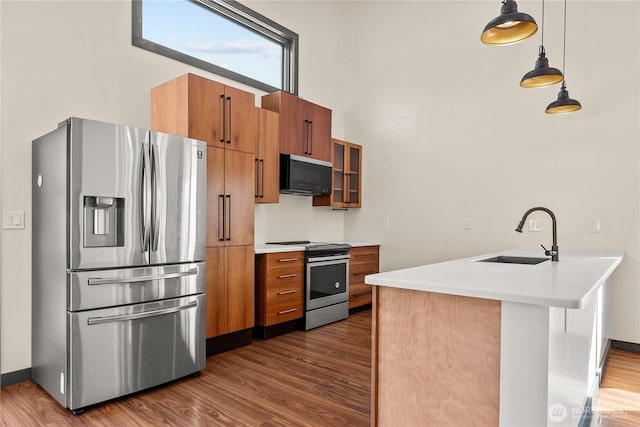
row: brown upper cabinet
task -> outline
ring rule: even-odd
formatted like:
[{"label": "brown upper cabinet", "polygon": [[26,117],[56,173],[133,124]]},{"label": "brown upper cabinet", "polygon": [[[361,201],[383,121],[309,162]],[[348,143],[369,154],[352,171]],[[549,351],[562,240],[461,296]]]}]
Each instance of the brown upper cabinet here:
[{"label": "brown upper cabinet", "polygon": [[255,152],[256,185],[255,192],[255,203],[279,203],[279,117],[278,113],[263,109],[256,108],[259,118],[258,122],[259,126],[257,145]]},{"label": "brown upper cabinet", "polygon": [[279,113],[280,135],[279,152],[287,154],[294,154],[331,162],[331,110],[302,99],[283,91],[279,91],[262,96],[262,108]]},{"label": "brown upper cabinet", "polygon": [[362,165],[362,146],[337,139],[332,139],[332,157],[331,161],[333,166],[332,191],[330,195],[316,196],[313,197],[313,206],[326,206],[350,208],[361,208],[361,185],[362,179],[361,175]]},{"label": "brown upper cabinet", "polygon": [[210,146],[252,153],[255,151],[257,135],[257,118],[255,112],[255,95],[194,74],[188,73],[151,89],[151,129],[193,138],[204,141]]}]

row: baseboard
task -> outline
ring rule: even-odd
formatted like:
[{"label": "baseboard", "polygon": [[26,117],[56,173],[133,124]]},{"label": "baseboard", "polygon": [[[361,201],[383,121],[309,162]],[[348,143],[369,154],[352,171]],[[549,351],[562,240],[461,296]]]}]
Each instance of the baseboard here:
[{"label": "baseboard", "polygon": [[640,354],[640,344],[614,340],[611,340],[611,348],[616,349],[618,349],[634,353]]},{"label": "baseboard", "polygon": [[260,339],[268,339],[291,332],[304,329],[304,323],[302,318],[280,323],[275,325],[267,326],[256,325],[253,330],[253,337]]},{"label": "baseboard", "polygon": [[207,339],[206,342],[206,356],[208,357],[240,347],[251,344],[252,338],[252,328],[248,328],[243,330]]},{"label": "baseboard", "polygon": [[372,307],[372,303],[368,303],[363,305],[355,307],[349,309],[349,313],[350,315],[364,310],[371,309]]},{"label": "baseboard", "polygon": [[6,386],[22,382],[31,380],[31,368],[28,368],[20,370],[1,374],[0,379],[0,386]]}]

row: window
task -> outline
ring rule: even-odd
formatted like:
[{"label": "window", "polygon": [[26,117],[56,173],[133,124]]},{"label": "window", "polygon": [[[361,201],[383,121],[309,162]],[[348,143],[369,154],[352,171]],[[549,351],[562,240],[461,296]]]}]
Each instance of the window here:
[{"label": "window", "polygon": [[133,0],[133,45],[248,85],[267,92],[282,90],[297,95],[297,61],[298,35],[237,2],[232,0]]}]

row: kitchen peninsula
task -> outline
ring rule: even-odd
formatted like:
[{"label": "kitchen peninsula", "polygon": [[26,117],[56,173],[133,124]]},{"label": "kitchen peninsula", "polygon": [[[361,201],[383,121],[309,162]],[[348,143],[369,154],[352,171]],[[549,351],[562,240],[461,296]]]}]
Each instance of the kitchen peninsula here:
[{"label": "kitchen peninsula", "polygon": [[602,333],[603,286],[623,258],[620,254],[587,254],[561,252],[559,263],[547,259],[537,264],[508,263],[503,261],[532,262],[543,255],[541,250],[519,249],[366,276],[365,283],[373,285],[373,356],[372,423],[379,426],[398,425],[491,425],[495,426],[542,425],[578,425],[596,384],[606,341]]}]

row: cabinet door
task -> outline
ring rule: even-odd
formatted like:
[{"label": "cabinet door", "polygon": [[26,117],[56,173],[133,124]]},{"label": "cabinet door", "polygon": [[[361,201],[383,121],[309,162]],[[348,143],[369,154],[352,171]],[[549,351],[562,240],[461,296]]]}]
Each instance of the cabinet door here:
[{"label": "cabinet door", "polygon": [[259,109],[259,130],[258,145],[259,149],[256,159],[256,197],[255,201],[258,203],[279,203],[279,114],[267,110]]},{"label": "cabinet door", "polygon": [[225,150],[220,148],[208,147],[207,152],[207,237],[206,242],[207,247],[211,247],[224,246],[225,231],[222,220],[223,216],[225,191],[224,183],[225,175]]},{"label": "cabinet door", "polygon": [[331,161],[331,154],[332,150],[331,139],[331,110],[312,103],[306,102],[307,106],[307,119],[309,122],[309,138],[307,155],[316,159],[327,161]]},{"label": "cabinet door", "polygon": [[280,114],[279,119],[280,138],[279,147],[279,152],[287,154],[306,155],[308,151],[307,148],[307,138],[306,111],[305,102],[301,100],[297,97],[288,93],[280,91],[263,96],[262,101],[262,107]]},{"label": "cabinet door", "polygon": [[361,208],[361,174],[362,154],[362,150],[361,146],[354,144],[347,144],[348,155],[345,164],[346,171],[345,186],[347,192],[345,196],[346,198],[347,207]]},{"label": "cabinet door", "polygon": [[225,333],[233,332],[253,327],[254,325],[254,296],[255,292],[254,285],[254,245],[225,247],[226,259],[225,284],[225,320],[226,324]]},{"label": "cabinet door", "polygon": [[224,150],[225,154],[224,169],[225,173],[224,180],[225,193],[223,206],[225,221],[223,228],[224,237],[226,246],[234,245],[254,245],[254,217],[255,209],[254,205],[255,187],[255,163],[254,154],[230,150]]},{"label": "cabinet door", "polygon": [[220,83],[192,74],[188,74],[188,117],[189,137],[205,141],[211,146],[224,147],[223,140],[222,129],[223,123],[222,119],[224,95],[225,86]]},{"label": "cabinet door", "polygon": [[258,130],[257,129],[258,123],[255,111],[255,95],[226,85],[224,99],[224,118],[225,122],[223,126],[225,133],[224,137],[226,148],[245,152],[254,153]]},{"label": "cabinet door", "polygon": [[333,187],[331,196],[332,200],[331,205],[339,207],[344,205],[346,188],[345,183],[345,171],[346,157],[348,154],[346,147],[346,143],[334,139],[332,143],[333,145],[333,157],[332,161],[333,169],[333,179],[332,183]]},{"label": "cabinet door", "polygon": [[225,312],[225,255],[224,248],[207,248],[206,253],[206,263],[207,267],[206,282],[206,337],[209,338],[226,333]]}]

